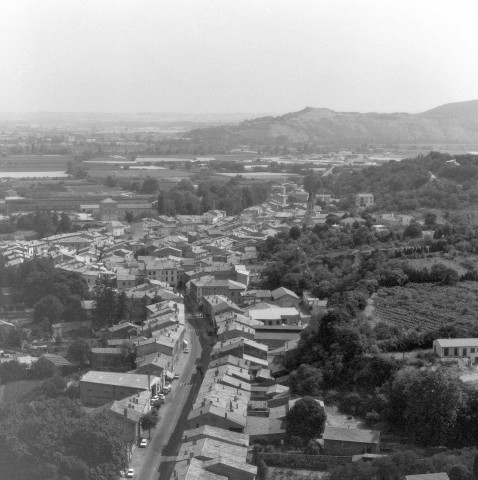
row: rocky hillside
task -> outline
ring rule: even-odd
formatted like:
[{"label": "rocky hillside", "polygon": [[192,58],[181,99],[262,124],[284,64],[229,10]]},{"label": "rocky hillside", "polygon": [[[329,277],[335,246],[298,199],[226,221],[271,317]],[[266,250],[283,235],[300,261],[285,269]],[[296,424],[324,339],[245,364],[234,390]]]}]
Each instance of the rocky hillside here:
[{"label": "rocky hillside", "polygon": [[193,130],[186,135],[199,141],[238,144],[257,144],[310,142],[318,144],[326,144],[357,145],[366,143],[371,144],[410,144],[419,143],[442,144],[478,144],[478,100],[466,102],[447,104],[419,114],[397,113],[384,114],[376,113],[339,112],[328,109],[307,107],[303,110],[276,117],[263,117],[246,121],[233,125]]}]

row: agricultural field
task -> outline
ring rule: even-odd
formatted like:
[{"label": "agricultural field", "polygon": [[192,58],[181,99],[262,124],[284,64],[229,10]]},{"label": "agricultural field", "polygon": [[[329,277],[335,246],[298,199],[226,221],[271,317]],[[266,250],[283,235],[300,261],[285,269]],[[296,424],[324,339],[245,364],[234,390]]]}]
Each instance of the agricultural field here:
[{"label": "agricultural field", "polygon": [[9,155],[5,157],[0,157],[0,171],[14,171],[18,172],[25,171],[51,171],[66,170],[68,163],[73,157],[72,155]]},{"label": "agricultural field", "polygon": [[415,284],[411,283],[401,287],[384,288],[378,291],[374,296],[372,319],[376,321],[382,321],[392,324],[400,325],[406,328],[416,328],[423,331],[436,329],[449,323],[460,320],[474,322],[478,319],[478,282],[461,282],[453,286],[443,286],[435,284]]},{"label": "agricultural field", "polygon": [[162,179],[169,180],[188,178],[196,173],[190,171],[164,168],[165,169],[109,169],[91,168],[87,170],[89,178],[103,179],[109,176],[123,179],[126,178],[142,178],[151,177],[160,180]]}]

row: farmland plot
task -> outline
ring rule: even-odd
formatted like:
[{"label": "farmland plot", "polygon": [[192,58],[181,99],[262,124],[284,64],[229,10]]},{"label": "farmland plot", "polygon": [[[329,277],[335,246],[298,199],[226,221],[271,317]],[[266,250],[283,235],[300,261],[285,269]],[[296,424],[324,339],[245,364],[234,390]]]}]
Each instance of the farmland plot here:
[{"label": "farmland plot", "polygon": [[374,314],[375,319],[402,326],[406,328],[417,328],[421,330],[433,330],[452,322],[460,320],[475,323],[478,319],[478,282],[462,282],[452,286],[442,286],[434,284],[408,284],[403,287],[384,288],[378,291],[374,298]]}]

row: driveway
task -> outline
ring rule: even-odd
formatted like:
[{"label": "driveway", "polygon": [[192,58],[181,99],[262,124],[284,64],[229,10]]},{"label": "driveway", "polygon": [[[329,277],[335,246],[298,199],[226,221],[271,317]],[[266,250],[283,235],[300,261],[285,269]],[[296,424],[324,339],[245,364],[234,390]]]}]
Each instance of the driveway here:
[{"label": "driveway", "polygon": [[202,319],[193,319],[190,314],[186,313],[186,326],[187,332],[185,338],[189,338],[190,353],[184,353],[175,370],[180,374],[180,378],[173,381],[171,392],[167,395],[165,404],[161,406],[159,413],[160,419],[156,427],[151,433],[151,440],[146,448],[136,448],[129,466],[135,469],[135,479],[142,480],[168,480],[174,468],[174,463],[189,412],[199,389],[201,380],[196,372],[196,364],[201,362],[206,366],[210,352],[209,341],[204,330],[204,324]]}]

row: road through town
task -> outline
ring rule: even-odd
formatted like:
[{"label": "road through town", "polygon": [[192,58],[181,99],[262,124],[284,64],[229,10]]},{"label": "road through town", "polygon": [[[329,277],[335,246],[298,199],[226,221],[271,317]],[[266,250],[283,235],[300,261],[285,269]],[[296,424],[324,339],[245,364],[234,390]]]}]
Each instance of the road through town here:
[{"label": "road through town", "polygon": [[179,448],[179,445],[189,412],[200,385],[201,380],[196,371],[196,363],[207,364],[210,351],[209,342],[202,319],[195,319],[187,312],[186,317],[186,327],[189,333],[190,353],[182,353],[183,357],[175,369],[180,375],[179,379],[173,381],[172,391],[166,397],[166,403],[159,409],[160,419],[146,449],[135,449],[130,466],[135,469],[135,480],[168,480],[174,468],[174,460]]}]

